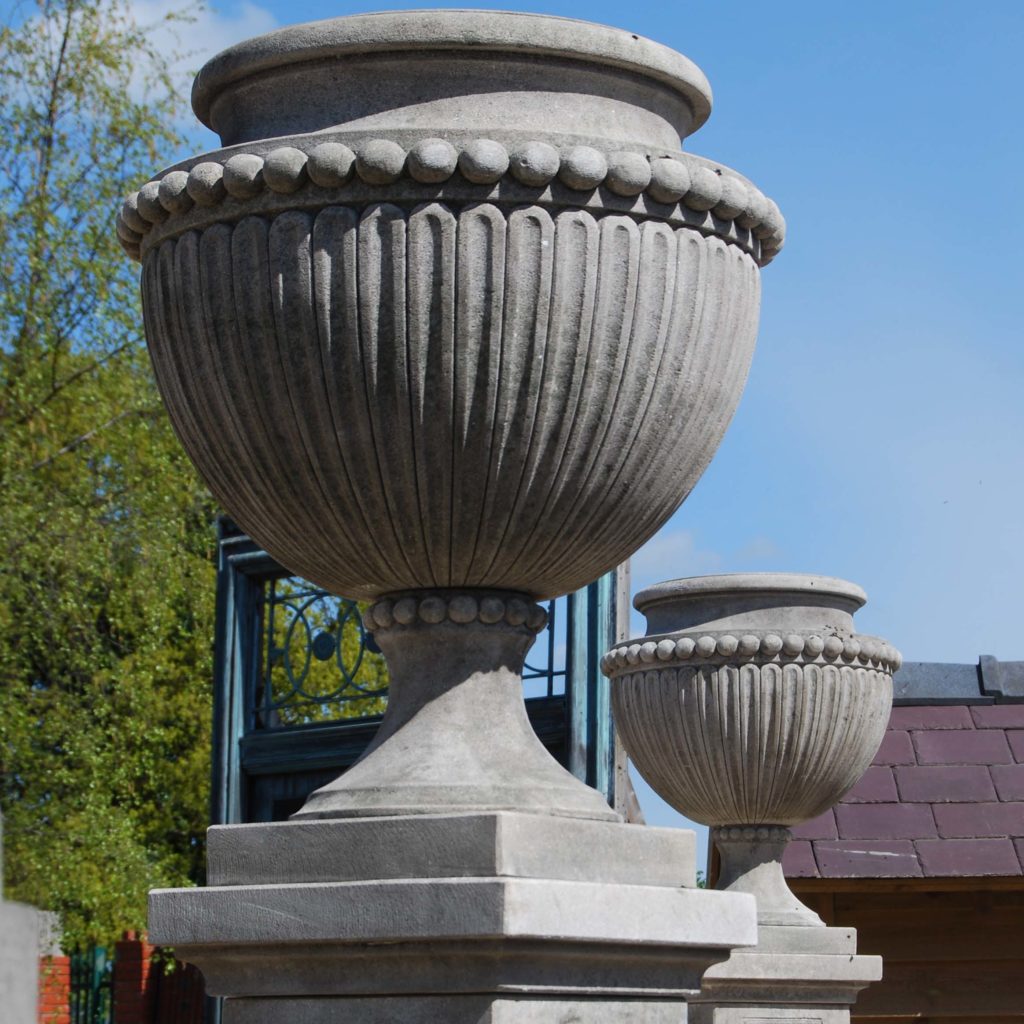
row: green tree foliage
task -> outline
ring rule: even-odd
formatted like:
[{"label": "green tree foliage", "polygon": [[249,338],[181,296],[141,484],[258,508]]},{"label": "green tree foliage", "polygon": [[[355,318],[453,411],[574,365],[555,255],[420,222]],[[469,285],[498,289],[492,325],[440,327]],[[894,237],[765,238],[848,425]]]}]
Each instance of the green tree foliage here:
[{"label": "green tree foliage", "polygon": [[166,56],[153,51],[146,27],[136,25],[122,0],[43,0],[15,26],[0,29],[0,651],[0,750],[8,896],[61,912],[67,946],[109,941],[123,929],[144,926],[146,890],[199,879],[208,800],[210,687],[213,604],[212,506],[170,430],[153,384],[141,332],[136,269],[117,248],[112,219],[122,197],[174,153],[179,110]]}]

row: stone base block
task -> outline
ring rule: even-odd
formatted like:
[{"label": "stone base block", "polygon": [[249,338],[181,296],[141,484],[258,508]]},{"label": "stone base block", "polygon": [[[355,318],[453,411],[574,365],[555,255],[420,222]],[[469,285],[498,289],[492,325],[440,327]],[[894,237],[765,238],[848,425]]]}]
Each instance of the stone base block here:
[{"label": "stone base block", "polygon": [[247,999],[228,999],[224,1003],[223,1024],[403,1024],[687,1024],[686,1004],[663,1000],[569,1000],[554,998],[513,999],[483,995],[438,997],[257,1000]]},{"label": "stone base block", "polygon": [[761,926],[757,948],[735,950],[728,960],[715,965],[706,972],[700,994],[690,1003],[690,1024],[849,1024],[851,1007],[861,989],[882,977],[881,957],[856,955],[856,930],[847,928]]},{"label": "stone base block", "polygon": [[507,812],[479,814],[346,819],[218,828],[211,832],[209,878],[217,883],[206,888],[156,891],[150,895],[150,938],[201,968],[210,994],[228,997],[226,1024],[270,1021],[427,1024],[516,1024],[537,1021],[582,1024],[677,1024],[685,1020],[685,999],[697,993],[704,970],[757,939],[755,902],[751,896],[693,888],[693,836],[682,832]]},{"label": "stone base block", "polygon": [[509,812],[314,820],[213,827],[208,830],[208,885],[216,886],[422,878],[508,877],[686,887],[695,886],[696,864],[695,835],[689,830],[627,826],[621,824]]}]

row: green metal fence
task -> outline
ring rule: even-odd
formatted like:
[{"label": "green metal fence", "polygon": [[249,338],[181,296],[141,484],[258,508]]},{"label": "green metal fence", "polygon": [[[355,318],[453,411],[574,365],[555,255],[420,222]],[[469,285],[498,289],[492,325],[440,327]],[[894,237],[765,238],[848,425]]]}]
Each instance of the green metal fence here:
[{"label": "green metal fence", "polygon": [[102,947],[93,947],[83,952],[74,954],[70,958],[71,989],[70,996],[70,1024],[113,1024],[113,998],[112,983],[113,959],[107,955],[107,950]]}]

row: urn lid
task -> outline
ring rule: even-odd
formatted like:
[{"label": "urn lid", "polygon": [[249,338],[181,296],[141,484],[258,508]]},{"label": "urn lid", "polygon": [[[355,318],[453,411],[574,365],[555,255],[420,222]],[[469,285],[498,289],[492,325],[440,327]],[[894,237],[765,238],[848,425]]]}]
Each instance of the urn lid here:
[{"label": "urn lid", "polygon": [[715,630],[762,629],[826,632],[839,635],[852,634],[854,613],[868,601],[864,590],[856,584],[833,577],[793,573],[736,573],[684,578],[663,582],[640,591],[634,599],[634,606],[647,618],[649,633],[669,633],[699,629]]},{"label": "urn lid", "polygon": [[[516,12],[465,10],[423,10],[352,15],[291,26],[237,44],[216,55],[200,70],[192,89],[192,104],[198,119],[221,135],[225,145],[242,142],[236,121],[247,122],[243,131],[250,135],[251,113],[240,113],[240,106],[257,107],[263,115],[274,105],[323,109],[325,123],[302,130],[320,130],[340,123],[364,121],[379,90],[382,105],[398,105],[410,112],[432,102],[432,92],[448,87],[465,95],[543,88],[549,78],[557,90],[578,94],[582,83],[566,81],[566,69],[609,72],[623,79],[623,95],[633,100],[640,80],[665,98],[654,105],[685,109],[685,116],[669,116],[684,137],[705,123],[711,112],[711,88],[705,76],[693,62],[669,47],[621,29],[567,18]],[[504,57],[535,62],[529,73],[516,69],[511,87],[501,81],[499,65]],[[358,64],[360,73],[354,78],[338,70]],[[432,68],[420,63],[425,56],[443,61]],[[445,112],[458,118],[462,111],[449,107]],[[396,90],[395,76],[409,80]],[[477,65],[476,75],[468,70],[467,61]]]}]

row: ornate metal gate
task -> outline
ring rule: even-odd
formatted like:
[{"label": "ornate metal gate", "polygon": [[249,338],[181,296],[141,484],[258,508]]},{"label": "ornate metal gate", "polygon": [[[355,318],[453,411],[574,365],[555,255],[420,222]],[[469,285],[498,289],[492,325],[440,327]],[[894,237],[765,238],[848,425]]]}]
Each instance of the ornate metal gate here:
[{"label": "ornate metal gate", "polygon": [[[292,576],[226,518],[219,527],[212,820],[221,823],[281,820],[299,808],[312,790],[331,780],[358,758],[373,737],[387,702],[387,674],[383,659],[362,626],[359,606]],[[549,604],[549,625],[531,650],[524,676],[524,694],[533,728],[554,756],[576,775],[615,801],[615,748],[607,683],[597,667],[601,654],[623,636],[627,569],[621,567],[583,590]]]}]

